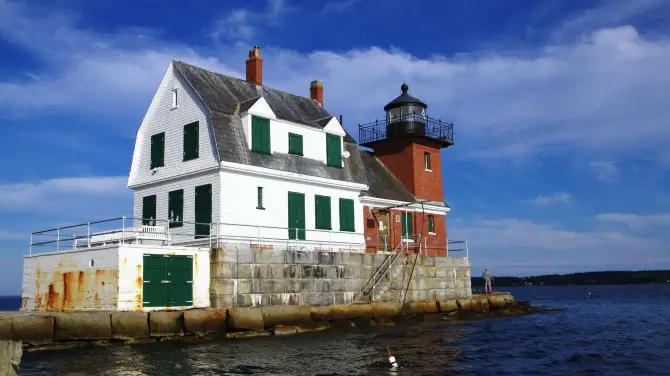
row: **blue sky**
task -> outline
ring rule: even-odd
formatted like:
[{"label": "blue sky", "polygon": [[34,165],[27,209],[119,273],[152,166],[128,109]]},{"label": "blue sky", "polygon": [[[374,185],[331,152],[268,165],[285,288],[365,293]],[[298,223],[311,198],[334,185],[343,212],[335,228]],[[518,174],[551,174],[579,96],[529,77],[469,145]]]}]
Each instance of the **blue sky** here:
[{"label": "blue sky", "polygon": [[307,96],[310,80],[322,80],[326,107],[334,114],[343,114],[345,127],[356,136],[357,124],[383,117],[382,106],[399,94],[399,84],[408,82],[411,94],[427,102],[429,115],[455,122],[455,146],[442,153],[446,200],[452,207],[448,227],[450,239],[469,239],[474,274],[487,265],[495,274],[518,275],[610,269],[670,268],[670,94],[669,1],[469,0],[405,2],[397,0],[261,1],[195,2],[187,8],[180,2],[56,0],[46,6],[38,1],[0,1],[0,126],[4,134],[0,156],[0,293],[19,293],[23,256],[28,250],[29,232],[68,224],[132,213],[132,194],[126,187],[135,132],[171,58],[242,78],[248,49],[260,44],[266,85]]}]

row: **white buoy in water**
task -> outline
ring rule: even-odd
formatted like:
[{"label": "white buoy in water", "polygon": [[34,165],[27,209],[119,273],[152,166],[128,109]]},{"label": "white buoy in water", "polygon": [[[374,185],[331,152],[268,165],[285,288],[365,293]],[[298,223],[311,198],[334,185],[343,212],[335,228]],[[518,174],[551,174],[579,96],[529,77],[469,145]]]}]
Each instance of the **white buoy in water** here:
[{"label": "white buoy in water", "polygon": [[396,357],[393,357],[387,344],[388,358],[390,363],[392,367],[392,369],[396,369],[398,368],[398,364],[395,358]]}]

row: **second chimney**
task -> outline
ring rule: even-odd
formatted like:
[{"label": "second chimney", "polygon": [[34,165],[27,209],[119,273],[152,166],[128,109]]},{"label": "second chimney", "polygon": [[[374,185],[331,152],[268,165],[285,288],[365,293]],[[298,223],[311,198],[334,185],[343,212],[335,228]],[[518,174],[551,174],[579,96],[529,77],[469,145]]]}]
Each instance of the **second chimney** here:
[{"label": "second chimney", "polygon": [[255,83],[258,85],[262,85],[262,64],[263,60],[260,56],[260,46],[254,46],[253,50],[249,51],[249,57],[246,61],[246,81]]},{"label": "second chimney", "polygon": [[317,101],[323,108],[323,85],[320,81],[316,80],[311,82],[310,87],[310,97],[311,99]]}]

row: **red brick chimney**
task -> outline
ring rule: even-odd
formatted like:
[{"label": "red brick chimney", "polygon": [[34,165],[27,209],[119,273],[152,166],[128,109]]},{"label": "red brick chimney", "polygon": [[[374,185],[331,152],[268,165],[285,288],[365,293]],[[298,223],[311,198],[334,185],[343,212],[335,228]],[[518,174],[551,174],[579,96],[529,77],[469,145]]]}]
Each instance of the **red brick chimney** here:
[{"label": "red brick chimney", "polygon": [[310,87],[310,98],[316,101],[323,107],[323,85],[320,81],[316,80],[311,82]]},{"label": "red brick chimney", "polygon": [[253,50],[249,51],[249,57],[246,61],[246,81],[250,82],[254,82],[258,85],[262,85],[262,64],[263,60],[260,56],[260,46],[254,46]]}]

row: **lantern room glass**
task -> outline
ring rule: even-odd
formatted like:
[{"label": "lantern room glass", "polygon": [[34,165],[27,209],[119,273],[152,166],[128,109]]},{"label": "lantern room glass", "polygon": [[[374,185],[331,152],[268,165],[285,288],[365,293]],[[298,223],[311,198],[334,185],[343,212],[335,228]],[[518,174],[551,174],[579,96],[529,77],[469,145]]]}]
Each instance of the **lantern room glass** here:
[{"label": "lantern room glass", "polygon": [[410,120],[414,121],[425,122],[425,109],[420,106],[414,105],[403,105],[403,106],[390,109],[387,112],[387,122],[391,123],[401,121],[405,121]]}]

